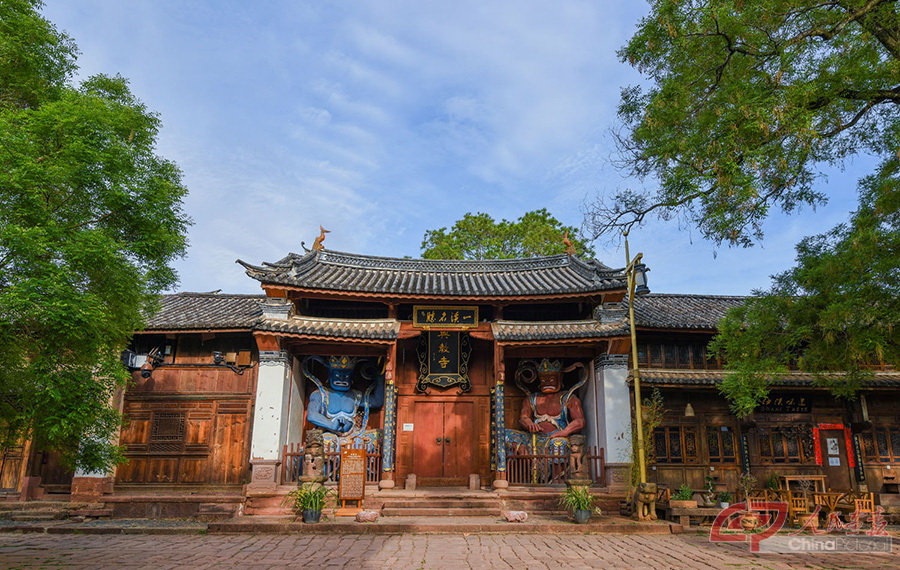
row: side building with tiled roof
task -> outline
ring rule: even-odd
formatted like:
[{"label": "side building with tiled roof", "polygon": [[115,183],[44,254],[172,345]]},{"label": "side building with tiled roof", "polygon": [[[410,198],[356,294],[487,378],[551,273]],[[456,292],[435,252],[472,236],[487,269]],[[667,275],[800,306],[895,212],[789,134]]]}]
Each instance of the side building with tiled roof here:
[{"label": "side building with tiled roof", "polygon": [[[650,479],[673,490],[683,484],[699,490],[711,484],[720,491],[735,491],[741,474],[749,470],[760,482],[777,482],[791,476],[821,477],[819,485],[831,489],[876,492],[893,489],[894,471],[900,459],[900,431],[895,418],[900,417],[900,374],[890,366],[877,366],[855,400],[835,398],[826,385],[838,375],[816,375],[793,371],[771,377],[769,397],[746,419],[736,419],[718,388],[726,374],[722,360],[707,350],[719,321],[728,310],[744,303],[745,297],[701,295],[650,294],[635,300],[638,363],[644,398],[657,390],[662,397],[664,416],[648,444],[652,461]],[[633,386],[633,374],[629,374],[629,383]]]}]

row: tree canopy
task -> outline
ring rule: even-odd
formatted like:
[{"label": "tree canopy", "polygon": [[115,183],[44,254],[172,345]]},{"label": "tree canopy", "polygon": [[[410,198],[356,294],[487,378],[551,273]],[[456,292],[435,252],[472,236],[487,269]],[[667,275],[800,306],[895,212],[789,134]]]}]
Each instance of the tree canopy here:
[{"label": "tree canopy", "polygon": [[118,459],[117,448],[108,443],[119,427],[118,413],[109,405],[116,388],[127,376],[119,358],[134,330],[139,329],[157,301],[158,293],[176,284],[176,275],[169,263],[185,253],[188,220],[181,208],[186,191],[176,165],[154,153],[160,120],[131,93],[124,77],[98,75],[73,84],[77,52],[74,41],[38,14],[42,4],[36,0],[5,0],[0,3],[0,421],[11,438],[30,437],[40,445],[60,451],[69,464],[89,470],[104,469]]},{"label": "tree canopy", "polygon": [[[820,374],[819,381],[848,396],[866,375],[868,362],[897,358],[897,279],[898,275],[897,164],[900,127],[900,13],[890,0],[762,0],[751,2],[724,0],[655,0],[633,37],[618,54],[647,77],[648,86],[624,88],[619,111],[623,129],[618,133],[622,169],[648,183],[644,190],[624,190],[589,207],[587,223],[595,235],[629,228],[656,214],[664,219],[680,217],[714,242],[748,247],[763,238],[762,224],[773,208],[786,212],[823,203],[828,197],[815,185],[823,165],[842,166],[847,158],[860,152],[880,157],[882,164],[860,183],[859,206],[849,222],[797,245],[797,266],[775,277],[771,289],[754,293],[744,308],[734,311],[723,321],[717,345],[735,371],[722,388],[740,414],[750,413],[775,373],[791,365]],[[823,374],[827,370],[845,373],[837,377]]]},{"label": "tree canopy", "polygon": [[544,208],[526,213],[513,222],[502,219],[498,222],[486,213],[467,213],[449,229],[445,227],[427,231],[422,242],[422,257],[428,259],[500,259],[542,256],[564,253],[566,249],[563,239],[566,234],[572,242],[578,255],[593,256],[595,252],[579,237],[577,228],[564,225]]},{"label": "tree canopy", "polygon": [[618,54],[647,77],[650,86],[624,88],[618,113],[624,125],[619,137],[622,167],[635,176],[652,180],[655,188],[645,191],[625,190],[590,207],[589,224],[598,233],[629,227],[653,212],[665,218],[680,215],[700,229],[704,236],[715,241],[747,246],[763,236],[761,224],[773,207],[789,212],[801,206],[821,204],[827,197],[814,185],[819,164],[840,164],[850,155],[864,151],[888,157],[896,153],[900,132],[897,107],[900,100],[900,21],[895,2],[886,0],[759,0],[752,2],[725,0],[656,0],[634,36]]}]

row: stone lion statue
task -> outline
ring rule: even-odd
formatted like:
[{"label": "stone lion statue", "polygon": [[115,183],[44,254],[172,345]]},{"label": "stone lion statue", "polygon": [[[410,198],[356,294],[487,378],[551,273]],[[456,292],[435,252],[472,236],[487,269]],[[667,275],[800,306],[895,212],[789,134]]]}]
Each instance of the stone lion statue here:
[{"label": "stone lion statue", "polygon": [[658,519],[655,510],[655,504],[658,491],[657,484],[652,482],[641,482],[635,491],[633,499],[634,509],[633,518],[638,521],[654,521]]}]

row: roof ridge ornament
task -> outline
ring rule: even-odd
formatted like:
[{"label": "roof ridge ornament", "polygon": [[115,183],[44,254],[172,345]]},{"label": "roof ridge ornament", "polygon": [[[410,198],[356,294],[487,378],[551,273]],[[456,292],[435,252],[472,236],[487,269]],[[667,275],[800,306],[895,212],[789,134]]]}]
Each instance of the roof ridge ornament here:
[{"label": "roof ridge ornament", "polygon": [[314,241],[312,248],[313,251],[321,251],[325,249],[323,243],[326,236],[325,235],[326,233],[330,233],[330,230],[326,230],[323,226],[320,225],[320,234]]},{"label": "roof ridge ornament", "polygon": [[573,257],[576,253],[576,249],[573,243],[569,237],[569,232],[567,229],[562,240],[564,245],[566,246],[565,253]]}]

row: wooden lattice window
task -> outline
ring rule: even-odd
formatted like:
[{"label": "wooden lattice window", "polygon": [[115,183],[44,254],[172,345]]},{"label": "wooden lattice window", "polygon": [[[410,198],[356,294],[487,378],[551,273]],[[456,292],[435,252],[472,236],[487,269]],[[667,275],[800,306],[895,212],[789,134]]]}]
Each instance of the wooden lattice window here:
[{"label": "wooden lattice window", "polygon": [[185,414],[177,412],[155,412],[153,416],[152,426],[151,430],[149,451],[163,453],[176,453],[184,450],[185,428]]},{"label": "wooden lattice window", "polygon": [[886,463],[896,463],[900,462],[900,428],[894,427],[875,427],[870,430],[862,433],[860,436],[862,447],[862,454],[866,461]]},{"label": "wooden lattice window", "polygon": [[638,348],[638,361],[641,366],[652,368],[685,369],[721,369],[721,363],[716,359],[708,360],[705,344],[694,342],[689,343],[676,341],[662,342],[639,343]]},{"label": "wooden lattice window", "polygon": [[721,426],[713,427],[711,426],[707,428],[707,442],[710,463],[735,463],[737,459],[735,434],[731,427],[725,426]]},{"label": "wooden lattice window", "polygon": [[760,458],[763,463],[784,463],[799,464],[814,463],[815,459],[814,445],[811,426],[804,424],[796,426],[761,428],[757,434],[760,451]]},{"label": "wooden lattice window", "polygon": [[669,426],[656,428],[653,435],[655,462],[660,463],[672,464],[679,463],[697,463],[699,458],[697,432],[694,427],[684,426]]}]

